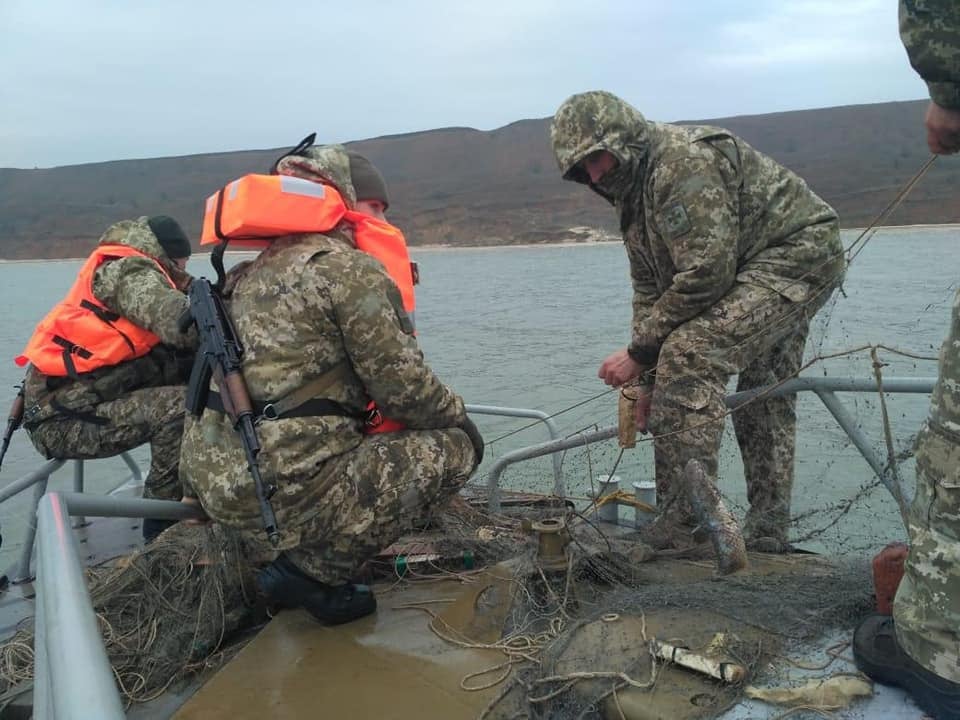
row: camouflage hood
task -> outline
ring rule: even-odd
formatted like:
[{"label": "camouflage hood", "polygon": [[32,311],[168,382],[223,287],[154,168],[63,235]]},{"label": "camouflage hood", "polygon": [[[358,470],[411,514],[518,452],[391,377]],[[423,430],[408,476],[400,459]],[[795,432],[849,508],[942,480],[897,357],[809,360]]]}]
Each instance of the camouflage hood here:
[{"label": "camouflage hood", "polygon": [[345,148],[340,145],[327,145],[325,146],[312,146],[293,154],[282,157],[277,163],[276,170],[278,174],[302,178],[310,181],[332,185],[341,195],[349,209],[353,209],[356,204],[356,192],[352,183],[349,157]]},{"label": "camouflage hood", "polygon": [[135,220],[126,220],[118,222],[110,226],[99,239],[98,245],[113,244],[131,247],[161,261],[170,261],[159,241],[148,225],[149,217],[143,216]]},{"label": "camouflage hood", "polygon": [[[561,173],[565,179],[585,184],[614,204],[618,204],[642,178],[649,150],[650,136],[649,124],[640,112],[616,96],[606,91],[592,91],[575,95],[566,100],[556,112],[551,125],[551,143]],[[588,155],[599,150],[606,150],[616,157],[619,166],[606,174],[597,185],[591,183],[586,173],[578,164]]]}]

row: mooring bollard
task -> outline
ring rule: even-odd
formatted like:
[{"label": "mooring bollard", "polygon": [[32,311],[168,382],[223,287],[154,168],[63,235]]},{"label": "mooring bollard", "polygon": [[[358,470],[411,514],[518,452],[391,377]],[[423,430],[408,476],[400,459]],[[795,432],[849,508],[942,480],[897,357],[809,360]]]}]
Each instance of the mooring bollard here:
[{"label": "mooring bollard", "polygon": [[[598,484],[597,495],[598,500],[604,496],[614,494],[618,492],[620,488],[620,477],[616,475],[611,476],[607,475],[599,475],[596,479]],[[594,514],[597,521],[617,524],[619,517],[619,504],[615,501],[611,501],[599,506]]]},{"label": "mooring bollard", "polygon": [[[656,507],[656,485],[654,481],[648,480],[643,480],[632,483],[635,499],[640,502],[653,507]],[[651,522],[656,517],[656,513],[648,511],[640,507],[635,507],[635,527],[638,529]]]}]

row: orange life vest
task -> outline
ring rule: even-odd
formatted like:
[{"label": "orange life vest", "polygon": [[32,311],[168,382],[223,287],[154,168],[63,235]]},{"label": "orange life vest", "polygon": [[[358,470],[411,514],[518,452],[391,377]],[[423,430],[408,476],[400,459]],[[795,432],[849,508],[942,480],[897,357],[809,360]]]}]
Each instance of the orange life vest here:
[{"label": "orange life vest", "polygon": [[133,256],[146,257],[153,260],[171,286],[176,287],[175,283],[163,266],[149,255],[126,245],[99,245],[80,269],[78,276],[66,297],[51,310],[38,325],[22,354],[14,360],[21,367],[29,362],[46,375],[75,377],[80,374],[143,356],[160,343],[160,337],[110,310],[94,296],[92,288],[93,276],[99,266],[109,260]]},{"label": "orange life vest", "polygon": [[341,221],[347,208],[340,194],[332,187],[300,178],[287,176],[250,174],[233,181],[207,199],[200,244],[216,244],[226,239],[233,246],[261,248],[269,244],[269,239],[290,234],[316,232],[321,233],[332,229]]},{"label": "orange life vest", "polygon": [[[292,234],[329,231],[345,220],[352,226],[356,248],[379,259],[400,291],[404,308],[415,327],[415,285],[418,281],[416,266],[411,262],[405,238],[400,230],[386,222],[347,208],[340,193],[333,187],[300,178],[277,175],[260,175],[250,174],[235,180],[207,199],[200,245],[229,241],[231,245],[259,248],[266,247],[272,238]],[[365,431],[371,433],[397,431],[404,427],[401,423],[381,417],[372,401],[367,408],[373,421],[367,423]]]},{"label": "orange life vest", "polygon": [[354,238],[357,248],[377,258],[383,265],[400,290],[404,308],[415,328],[415,295],[414,286],[418,281],[415,266],[411,261],[405,238],[400,230],[387,222],[356,211],[347,211],[343,218],[352,224],[354,232]]}]

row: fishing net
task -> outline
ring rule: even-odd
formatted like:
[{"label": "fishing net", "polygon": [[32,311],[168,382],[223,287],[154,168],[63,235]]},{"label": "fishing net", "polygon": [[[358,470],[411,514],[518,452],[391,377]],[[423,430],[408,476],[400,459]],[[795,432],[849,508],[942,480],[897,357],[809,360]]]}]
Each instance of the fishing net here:
[{"label": "fishing net", "polygon": [[[455,525],[459,539],[447,548],[450,556],[394,573],[394,584],[428,582],[432,576],[461,576],[468,588],[451,611],[435,611],[429,606],[417,607],[430,615],[429,628],[444,641],[461,647],[499,650],[503,661],[464,676],[460,686],[467,691],[495,691],[481,718],[712,717],[741,699],[744,686],[764,677],[768,664],[794,645],[821,637],[827,629],[847,626],[870,609],[873,601],[869,565],[863,557],[832,561],[810,554],[775,555],[750,552],[746,566],[733,574],[718,575],[715,544],[707,541],[658,552],[645,545],[635,531],[601,523],[558,499],[506,493],[503,513],[485,511],[482,498],[443,515],[448,539]],[[494,566],[469,570],[453,562],[466,547],[477,557],[509,557]],[[684,653],[720,673],[734,673],[726,680],[678,665],[676,653]],[[483,543],[492,543],[496,552],[484,556]]]},{"label": "fishing net", "polygon": [[[254,610],[253,580],[235,537],[218,525],[194,526],[178,523],[160,535],[147,548],[108,565],[87,569],[88,588],[118,686],[128,702],[148,702],[179,682],[203,670],[218,666],[229,651],[228,645],[238,632],[255,624],[259,618]],[[0,681],[5,694],[22,688],[33,679],[33,625],[22,627],[0,647]]]}]

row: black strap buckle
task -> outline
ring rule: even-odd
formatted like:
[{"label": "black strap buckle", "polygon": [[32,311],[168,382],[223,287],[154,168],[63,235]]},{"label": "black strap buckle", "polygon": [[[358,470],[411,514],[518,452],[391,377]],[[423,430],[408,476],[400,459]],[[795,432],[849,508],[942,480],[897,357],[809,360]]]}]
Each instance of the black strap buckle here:
[{"label": "black strap buckle", "polygon": [[367,428],[375,428],[379,426],[383,423],[384,419],[379,409],[375,406],[367,410],[364,417],[364,423]]},{"label": "black strap buckle", "polygon": [[272,421],[276,420],[280,418],[280,413],[273,403],[268,403],[264,405],[260,414],[259,419],[263,420]]}]

